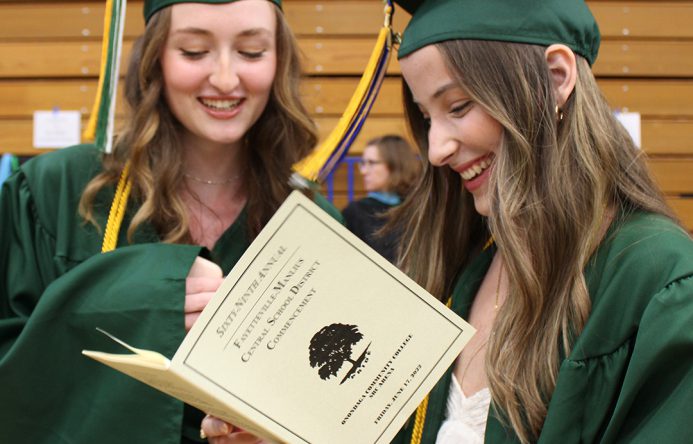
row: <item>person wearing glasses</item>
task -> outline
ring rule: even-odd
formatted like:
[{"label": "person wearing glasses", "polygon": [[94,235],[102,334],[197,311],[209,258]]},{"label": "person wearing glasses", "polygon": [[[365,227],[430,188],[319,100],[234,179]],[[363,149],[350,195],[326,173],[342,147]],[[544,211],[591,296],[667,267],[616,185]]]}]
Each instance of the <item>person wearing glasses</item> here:
[{"label": "person wearing glasses", "polygon": [[386,222],[388,210],[400,204],[418,177],[420,163],[409,143],[399,135],[386,135],[368,141],[362,155],[359,166],[367,196],[361,199],[351,202],[342,212],[347,228],[391,262],[395,260],[397,245],[397,234],[392,230],[381,234],[381,229]]}]

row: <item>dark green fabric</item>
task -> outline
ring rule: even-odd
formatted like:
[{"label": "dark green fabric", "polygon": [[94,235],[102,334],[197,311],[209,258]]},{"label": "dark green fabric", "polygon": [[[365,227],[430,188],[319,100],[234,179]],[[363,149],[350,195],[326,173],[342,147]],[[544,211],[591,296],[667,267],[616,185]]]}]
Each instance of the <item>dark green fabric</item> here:
[{"label": "dark green fabric", "polygon": [[[650,214],[634,213],[615,223],[585,271],[593,307],[589,320],[575,343],[572,353],[561,363],[556,387],[549,404],[548,413],[538,442],[546,444],[561,443],[691,443],[690,414],[693,403],[693,256],[693,241],[668,219]],[[471,303],[490,264],[494,250],[490,249],[481,254],[460,277],[453,295],[453,310],[463,317],[468,316]],[[452,367],[431,391],[422,444],[433,444],[444,417]],[[485,439],[486,444],[520,443],[513,431],[504,427],[490,410]],[[410,443],[412,419],[393,443]]]},{"label": "dark green fabric", "polygon": [[[174,4],[183,3],[200,3],[217,4],[230,3],[237,0],[145,0],[143,12],[144,12],[145,22],[148,22],[151,16],[157,11],[163,8]],[[282,0],[268,0],[271,1],[281,8],[282,4]]]},{"label": "dark green fabric", "polygon": [[[93,349],[119,353],[124,351],[94,329],[100,327],[135,346],[155,350],[171,358],[185,335],[183,310],[186,276],[196,256],[202,254],[215,260],[227,274],[248,246],[244,214],[224,233],[211,253],[200,246],[163,244],[150,226],[136,232],[132,246],[127,243],[125,229],[121,230],[117,250],[100,255],[102,234],[79,219],[77,205],[84,186],[100,169],[101,152],[94,146],[84,145],[40,156],[26,163],[3,184],[0,194],[0,267],[6,274],[0,283],[0,443],[130,443],[177,443],[199,440],[199,412],[186,408],[188,439],[182,437],[184,407],[182,403],[81,355],[81,349]],[[98,195],[96,203],[97,218],[103,225],[113,196],[111,189]],[[318,195],[315,201],[341,222],[340,213]],[[134,211],[130,206],[122,226],[126,227]]]},{"label": "dark green fabric", "polygon": [[401,58],[427,45],[447,40],[459,39],[490,40],[535,44],[546,46],[556,43],[565,44],[593,64],[597,57],[600,41],[600,35],[597,23],[583,0],[396,0],[405,10],[412,13],[412,17],[404,32],[398,55]]}]

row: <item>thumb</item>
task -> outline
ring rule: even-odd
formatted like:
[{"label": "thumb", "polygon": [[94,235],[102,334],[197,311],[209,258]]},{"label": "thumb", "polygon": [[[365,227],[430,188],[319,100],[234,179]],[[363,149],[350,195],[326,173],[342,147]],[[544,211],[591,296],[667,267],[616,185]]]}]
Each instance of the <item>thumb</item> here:
[{"label": "thumb", "polygon": [[211,261],[199,256],[195,258],[187,277],[216,277],[223,278],[223,271],[218,265]]},{"label": "thumb", "polygon": [[222,436],[226,435],[232,431],[234,428],[224,421],[213,416],[208,415],[202,420],[201,428],[208,437]]}]

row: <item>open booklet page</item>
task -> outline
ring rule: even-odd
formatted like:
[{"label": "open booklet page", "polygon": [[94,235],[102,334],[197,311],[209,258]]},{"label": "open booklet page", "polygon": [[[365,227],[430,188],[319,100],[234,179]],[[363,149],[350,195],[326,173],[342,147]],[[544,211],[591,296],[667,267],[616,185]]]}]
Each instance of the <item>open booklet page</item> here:
[{"label": "open booklet page", "polygon": [[293,192],[239,261],[210,302],[170,362],[136,349],[129,359],[91,351],[90,356],[197,407],[272,440],[293,443],[388,443],[460,352],[475,330],[299,192]]}]

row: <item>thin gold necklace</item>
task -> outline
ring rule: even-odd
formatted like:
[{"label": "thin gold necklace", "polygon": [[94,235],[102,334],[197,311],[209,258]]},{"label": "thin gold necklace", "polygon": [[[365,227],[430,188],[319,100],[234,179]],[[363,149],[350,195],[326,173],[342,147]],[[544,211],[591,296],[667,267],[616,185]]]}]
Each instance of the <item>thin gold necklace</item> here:
[{"label": "thin gold necklace", "polygon": [[503,263],[501,262],[499,266],[499,270],[497,284],[495,295],[494,311],[497,311],[499,307],[499,299],[501,280],[503,268]]},{"label": "thin gold necklace", "polygon": [[210,180],[203,179],[188,173],[183,173],[184,177],[185,177],[199,183],[202,183],[208,185],[222,185],[230,183],[240,178],[241,177],[240,173],[231,177],[220,181]]}]

